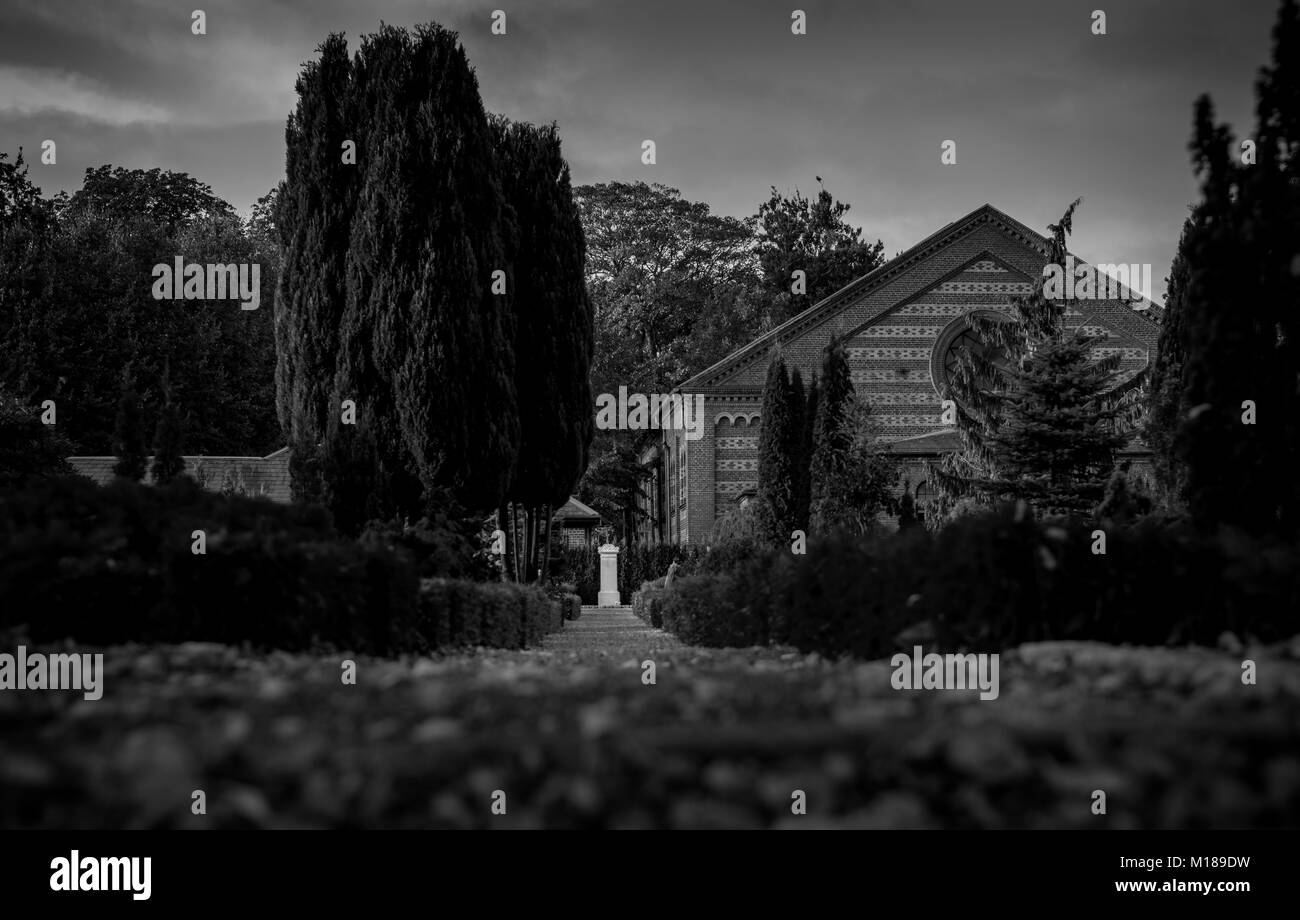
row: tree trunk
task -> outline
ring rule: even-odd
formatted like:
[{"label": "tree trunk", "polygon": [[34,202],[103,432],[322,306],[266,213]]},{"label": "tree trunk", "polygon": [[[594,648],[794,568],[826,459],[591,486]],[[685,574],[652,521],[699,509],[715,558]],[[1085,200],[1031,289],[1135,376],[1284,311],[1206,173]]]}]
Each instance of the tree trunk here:
[{"label": "tree trunk", "polygon": [[523,582],[530,583],[534,580],[535,564],[535,537],[536,519],[535,506],[527,505],[525,509],[524,543],[525,544]]},{"label": "tree trunk", "polygon": [[517,584],[520,580],[520,556],[521,548],[519,542],[519,508],[513,501],[510,505],[511,519],[510,540],[513,551],[513,558],[512,577]]},{"label": "tree trunk", "polygon": [[545,520],[546,532],[545,553],[543,563],[542,575],[544,580],[549,578],[553,547],[553,523],[554,511],[552,505],[548,504],[545,505]]}]

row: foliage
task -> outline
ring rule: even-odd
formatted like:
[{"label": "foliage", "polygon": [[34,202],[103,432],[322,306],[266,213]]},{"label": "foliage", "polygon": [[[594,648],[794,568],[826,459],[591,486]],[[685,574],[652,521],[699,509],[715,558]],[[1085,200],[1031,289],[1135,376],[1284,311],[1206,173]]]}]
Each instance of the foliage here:
[{"label": "foliage", "polygon": [[520,649],[538,645],[546,634],[560,628],[559,606],[536,587],[497,583],[493,584],[431,578],[420,581],[418,633],[433,651],[470,647]]},{"label": "foliage", "polygon": [[1275,538],[1255,539],[1237,530],[1207,535],[1177,521],[1148,517],[1129,527],[1108,528],[1106,554],[1093,553],[1095,524],[1089,520],[1036,521],[1023,505],[957,519],[936,535],[921,529],[858,540],[819,540],[804,557],[780,553],[742,566],[729,575],[695,577],[681,608],[670,599],[663,612],[665,627],[698,644],[747,646],[765,634],[771,643],[792,645],[802,651],[876,659],[924,640],[927,649],[999,652],[1026,641],[1076,640],[1153,645],[1182,643],[1215,644],[1224,632],[1264,642],[1283,640],[1296,632],[1294,611],[1300,599],[1300,548]]},{"label": "foliage", "polygon": [[[282,444],[270,399],[274,361],[270,292],[275,288],[276,256],[205,184],[183,173],[104,166],[88,169],[81,190],[51,200],[42,199],[21,170],[0,159],[0,209],[8,215],[0,223],[0,358],[0,383],[29,399],[53,398],[62,406],[76,406],[59,423],[79,454],[113,454],[114,424],[123,367],[131,367],[145,433],[154,430],[165,396],[161,385],[165,367],[172,367],[171,396],[192,414],[188,447],[198,454],[267,454]],[[261,310],[244,311],[229,301],[180,305],[153,299],[154,265],[172,266],[177,255],[189,263],[255,263],[261,265]]]},{"label": "foliage", "polygon": [[873,529],[880,513],[896,510],[894,494],[899,476],[899,465],[883,448],[871,422],[870,406],[857,402],[843,341],[833,337],[823,349],[820,391],[817,400],[809,471],[810,489],[810,529],[817,533],[843,532],[860,535]]},{"label": "foliage", "polygon": [[[1012,316],[971,313],[965,319],[979,341],[978,348],[963,347],[956,371],[943,395],[956,401],[961,450],[945,455],[931,470],[938,486],[940,514],[951,511],[958,499],[971,498],[986,505],[1005,500],[1026,500],[1047,514],[1087,513],[1100,499],[1117,451],[1129,437],[1119,420],[1121,409],[1137,397],[1141,374],[1120,383],[1115,379],[1120,356],[1091,359],[1092,338],[1064,326],[1066,304],[1048,297],[1046,274],[1029,295],[1012,299]],[[1050,225],[1048,264],[1067,265],[1067,241],[1078,200],[1069,206],[1058,223]]]},{"label": "foliage", "polygon": [[[851,206],[833,199],[818,176],[819,190],[815,199],[804,198],[797,188],[792,196],[784,195],[772,186],[770,199],[761,205],[758,214],[758,254],[764,283],[773,298],[774,320],[779,323],[799,313],[858,278],[867,274],[883,263],[883,243],[864,241],[861,229],[853,227],[843,218]],[[793,274],[797,269],[806,272],[806,292],[797,294],[792,292]]]},{"label": "foliage", "polygon": [[514,567],[513,541],[508,545],[507,570],[514,568],[517,577],[530,582],[539,570],[547,550],[540,537],[553,509],[563,506],[586,467],[594,429],[593,402],[589,378],[593,344],[592,310],[584,277],[585,242],[556,126],[540,128],[496,117],[490,121],[507,204],[512,209],[516,233],[507,247],[517,315],[514,378],[521,434],[518,455],[505,497],[524,518],[523,559]]},{"label": "foliage", "polygon": [[765,539],[774,545],[787,541],[793,526],[796,509],[796,493],[799,476],[797,465],[799,457],[791,449],[802,444],[800,420],[803,408],[802,399],[796,409],[795,397],[783,358],[778,352],[769,363],[762,399],[762,422],[759,435],[757,473],[758,501],[771,512]]},{"label": "foliage", "polygon": [[1300,406],[1300,317],[1294,306],[1300,299],[1300,277],[1295,256],[1300,250],[1300,98],[1300,15],[1294,0],[1283,0],[1274,30],[1272,62],[1262,70],[1256,84],[1255,163],[1241,163],[1227,127],[1216,124],[1208,96],[1197,100],[1192,154],[1202,193],[1184,251],[1187,275],[1179,340],[1183,351],[1183,404],[1176,441],[1177,456],[1182,462],[1189,510],[1199,525],[1208,529],[1230,524],[1256,534],[1278,533],[1291,538],[1300,530]]},{"label": "foliage", "polygon": [[[348,448],[344,456],[371,453],[378,473],[367,489],[377,516],[422,515],[433,492],[448,488],[467,511],[484,512],[499,505],[515,465],[520,435],[514,377],[515,291],[493,294],[491,273],[510,268],[506,246],[516,229],[502,191],[489,127],[472,70],[454,33],[433,25],[408,31],[387,26],[362,38],[360,52],[350,61],[343,37],[334,34],[320,47],[320,58],[304,67],[298,83],[299,102],[287,129],[287,177],[273,218],[285,247],[285,267],[277,293],[278,405],[293,448],[329,457],[338,453],[329,443],[351,437],[336,420],[341,399],[353,399],[369,426],[365,442]],[[324,461],[295,468],[295,476],[321,476],[323,485],[305,478],[294,487],[332,503],[350,490],[326,487],[336,466]],[[338,169],[340,137],[354,138],[362,154],[354,168]],[[417,106],[430,117],[411,117]]]},{"label": "foliage", "polygon": [[497,576],[491,556],[478,540],[470,522],[456,519],[443,510],[413,523],[392,519],[387,521],[370,520],[357,538],[360,545],[381,547],[390,552],[408,556],[421,578],[447,578],[480,581],[496,580]]},{"label": "foliage", "polygon": [[25,405],[0,387],[0,489],[21,488],[33,482],[53,477],[71,475],[73,471],[65,459],[71,452],[71,445],[56,426],[46,425],[41,421],[39,409]]},{"label": "foliage", "polygon": [[1107,483],[1104,496],[1094,513],[1094,518],[1100,522],[1117,525],[1124,525],[1151,514],[1154,509],[1154,501],[1146,489],[1142,478],[1131,483],[1127,468],[1117,468]]},{"label": "foliage", "polygon": [[182,421],[179,408],[175,403],[169,401],[163,405],[154,439],[154,451],[151,471],[154,484],[167,484],[185,472],[182,444]]},{"label": "foliage", "polygon": [[[35,640],[52,641],[72,637],[83,643],[210,641],[299,650],[321,643],[384,655],[411,648],[416,588],[415,571],[398,556],[338,540],[321,509],[216,495],[184,478],[152,489],[123,479],[103,488],[78,478],[41,481],[23,490],[0,493],[0,626],[24,625]],[[192,552],[194,530],[206,533],[205,553]]]},{"label": "foliage", "polygon": [[1186,255],[1190,240],[1201,222],[1200,212],[1194,212],[1184,224],[1177,249],[1166,283],[1166,293],[1157,348],[1152,364],[1143,437],[1151,451],[1158,496],[1163,507],[1179,510],[1185,503],[1185,472],[1177,450],[1177,434],[1181,418],[1189,408],[1185,403],[1183,385],[1183,367],[1185,359],[1185,323],[1188,271]]},{"label": "foliage", "polygon": [[115,421],[113,451],[117,459],[113,469],[116,476],[135,481],[143,480],[147,471],[147,459],[144,423],[137,394],[133,388],[127,387],[122,390]]}]

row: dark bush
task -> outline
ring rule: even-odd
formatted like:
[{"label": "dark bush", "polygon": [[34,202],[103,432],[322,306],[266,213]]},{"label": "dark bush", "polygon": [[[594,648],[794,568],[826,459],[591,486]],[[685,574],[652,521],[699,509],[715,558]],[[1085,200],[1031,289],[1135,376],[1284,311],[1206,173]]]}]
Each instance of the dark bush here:
[{"label": "dark bush", "polygon": [[[768,640],[767,619],[764,608],[756,609],[749,604],[737,579],[731,576],[700,575],[686,578],[664,593],[662,604],[658,608],[663,627],[688,643],[707,646],[746,646],[766,644]],[[652,594],[648,614],[653,617],[656,611]]]},{"label": "dark bush", "polygon": [[[87,480],[72,478],[30,484],[26,490],[0,493],[0,627],[23,625],[36,642],[72,638],[88,643],[211,641],[295,650],[325,645],[374,654],[397,654],[460,646],[519,648],[534,644],[558,625],[556,606],[537,588],[449,579],[418,580],[411,552],[400,544],[406,538],[425,545],[428,528],[407,529],[390,541],[377,529],[359,543],[338,538],[322,509],[205,492],[187,478],[157,489],[122,480],[102,489]],[[206,536],[205,554],[191,552],[196,529]]]},{"label": "dark bush", "polygon": [[[769,547],[752,538],[747,538],[720,542],[710,547],[709,551],[699,558],[692,573],[717,575],[730,573],[745,563],[770,556],[773,552]],[[678,572],[682,573],[680,566]]]},{"label": "dark bush", "polygon": [[467,525],[439,514],[435,519],[423,518],[414,523],[373,520],[367,523],[357,541],[364,546],[378,546],[390,551],[407,554],[416,567],[420,577],[460,578],[478,581],[495,581],[498,576],[489,554],[477,541],[476,537]]},{"label": "dark bush", "polygon": [[[675,585],[662,609],[663,625],[690,643],[744,646],[761,640],[825,654],[880,658],[920,641],[900,636],[906,630],[930,648],[996,651],[1027,641],[1079,639],[1138,644],[1215,643],[1224,630],[1269,643],[1300,633],[1300,546],[1252,539],[1238,533],[1200,534],[1184,524],[1148,518],[1133,527],[1105,529],[1105,553],[1092,551],[1101,532],[1090,523],[1036,520],[1011,508],[956,520],[936,536],[919,529],[864,540],[824,539],[811,544],[805,557],[780,552],[738,561],[727,576],[697,576]],[[642,595],[641,607],[648,610],[654,597]]]},{"label": "dark bush", "polygon": [[[338,539],[322,509],[209,493],[184,477],[164,488],[119,481],[102,488],[85,479],[67,478],[32,483],[25,489],[0,492],[0,626],[25,625],[33,640],[52,641],[68,638],[100,644],[134,641],[218,641],[298,650],[322,643],[381,655],[417,648],[415,571],[400,555]],[[194,531],[204,532],[206,553],[193,554]]]},{"label": "dark bush", "polygon": [[598,554],[595,549],[579,547],[569,547],[558,553],[552,565],[551,574],[553,579],[566,581],[574,586],[574,592],[580,596],[582,603],[596,605],[599,586]]}]

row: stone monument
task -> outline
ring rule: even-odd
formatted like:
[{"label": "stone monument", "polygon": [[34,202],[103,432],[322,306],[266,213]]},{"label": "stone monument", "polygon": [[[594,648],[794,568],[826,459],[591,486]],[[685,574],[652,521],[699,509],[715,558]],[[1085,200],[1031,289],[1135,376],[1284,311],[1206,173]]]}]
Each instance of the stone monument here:
[{"label": "stone monument", "polygon": [[617,578],[617,559],[619,552],[619,548],[609,542],[599,547],[600,561],[600,588],[598,594],[598,607],[604,607],[621,606]]}]

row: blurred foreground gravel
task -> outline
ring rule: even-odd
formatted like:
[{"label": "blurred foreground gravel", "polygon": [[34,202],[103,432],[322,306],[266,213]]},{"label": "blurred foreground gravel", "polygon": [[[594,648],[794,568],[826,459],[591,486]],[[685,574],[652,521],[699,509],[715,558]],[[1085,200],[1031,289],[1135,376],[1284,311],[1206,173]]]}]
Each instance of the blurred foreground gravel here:
[{"label": "blurred foreground gravel", "polygon": [[[837,663],[778,649],[688,648],[623,611],[586,610],[542,649],[522,652],[480,651],[441,659],[359,660],[356,686],[340,683],[342,654],[257,653],[212,644],[105,648],[105,693],[96,703],[73,691],[0,691],[0,828],[419,827],[1168,828],[1300,826],[1300,643],[1244,650],[1125,648],[1084,642],[1025,645],[1002,655],[1000,698],[981,702],[976,692],[894,691],[889,662]],[[1248,656],[1258,663],[1258,685],[1241,685],[1241,661]],[[806,792],[808,815],[791,815],[792,791]],[[1107,792],[1107,815],[1090,813],[1094,789]],[[192,792],[206,792],[207,815],[191,814]],[[506,815],[491,814],[493,790],[506,792]],[[655,661],[657,684],[642,684],[642,660]],[[0,644],[11,653],[21,637]]]}]

